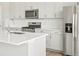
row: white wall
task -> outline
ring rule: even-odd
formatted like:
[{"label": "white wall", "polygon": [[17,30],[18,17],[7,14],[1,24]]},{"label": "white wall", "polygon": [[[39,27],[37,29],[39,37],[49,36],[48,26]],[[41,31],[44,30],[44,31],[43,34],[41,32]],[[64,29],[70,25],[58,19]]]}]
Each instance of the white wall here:
[{"label": "white wall", "polygon": [[[10,19],[10,9],[8,1],[6,4],[6,2],[2,3],[0,1],[1,11],[1,18],[3,26],[5,25],[6,21],[8,21],[9,17]],[[6,20],[6,19],[7,19],[7,20]]]}]

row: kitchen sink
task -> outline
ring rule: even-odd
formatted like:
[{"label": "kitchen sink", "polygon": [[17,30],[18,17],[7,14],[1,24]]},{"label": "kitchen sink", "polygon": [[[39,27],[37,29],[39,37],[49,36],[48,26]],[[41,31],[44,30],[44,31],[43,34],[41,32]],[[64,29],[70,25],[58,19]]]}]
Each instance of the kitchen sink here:
[{"label": "kitchen sink", "polygon": [[19,34],[23,34],[25,33],[17,32],[12,32],[10,33]]},{"label": "kitchen sink", "polygon": [[9,33],[18,34],[24,34],[24,32],[11,32]]}]

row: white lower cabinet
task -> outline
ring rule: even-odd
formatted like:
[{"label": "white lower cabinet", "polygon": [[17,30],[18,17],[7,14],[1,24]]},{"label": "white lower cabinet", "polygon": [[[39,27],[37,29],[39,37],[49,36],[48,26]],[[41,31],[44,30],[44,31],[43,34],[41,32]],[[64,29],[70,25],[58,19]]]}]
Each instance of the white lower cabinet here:
[{"label": "white lower cabinet", "polygon": [[55,33],[51,33],[51,40],[50,44],[51,42],[51,47],[49,48],[56,50],[63,50],[63,34],[56,32]]},{"label": "white lower cabinet", "polygon": [[42,33],[45,33],[49,35],[46,37],[46,48],[50,48],[51,46],[51,42],[50,44],[51,40],[51,32],[46,30],[43,30]]},{"label": "white lower cabinet", "polygon": [[47,31],[45,33],[49,34],[48,35],[46,38],[46,48],[50,48],[51,46],[51,42],[50,44],[51,40],[51,33]]},{"label": "white lower cabinet", "polygon": [[56,32],[52,31],[42,31],[43,33],[47,33],[48,35],[46,41],[46,47],[54,50],[59,50],[63,51],[63,34],[60,32],[58,32],[54,31]]}]

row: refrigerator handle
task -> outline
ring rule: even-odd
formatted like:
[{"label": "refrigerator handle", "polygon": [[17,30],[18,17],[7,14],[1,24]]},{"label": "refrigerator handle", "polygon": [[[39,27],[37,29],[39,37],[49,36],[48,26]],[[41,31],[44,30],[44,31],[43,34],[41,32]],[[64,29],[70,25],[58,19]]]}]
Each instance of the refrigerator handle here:
[{"label": "refrigerator handle", "polygon": [[75,19],[74,21],[75,17],[74,16],[75,16],[73,12],[73,16],[72,28],[72,37],[73,35],[72,40],[72,54],[74,57],[74,45],[75,33]]},{"label": "refrigerator handle", "polygon": [[76,50],[77,46],[76,48],[77,42],[76,43],[78,36],[78,23],[76,10],[76,5],[74,8],[73,19],[72,30],[73,28],[72,32],[73,36],[72,40],[73,38],[72,43],[72,50],[73,48],[72,54],[75,55],[76,55]]}]

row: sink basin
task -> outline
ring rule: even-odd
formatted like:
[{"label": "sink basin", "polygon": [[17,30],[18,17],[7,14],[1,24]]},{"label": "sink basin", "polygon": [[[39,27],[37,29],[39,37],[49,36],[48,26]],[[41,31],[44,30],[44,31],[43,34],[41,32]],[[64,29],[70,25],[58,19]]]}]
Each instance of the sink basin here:
[{"label": "sink basin", "polygon": [[22,32],[11,32],[9,33],[18,34],[25,34]]}]

